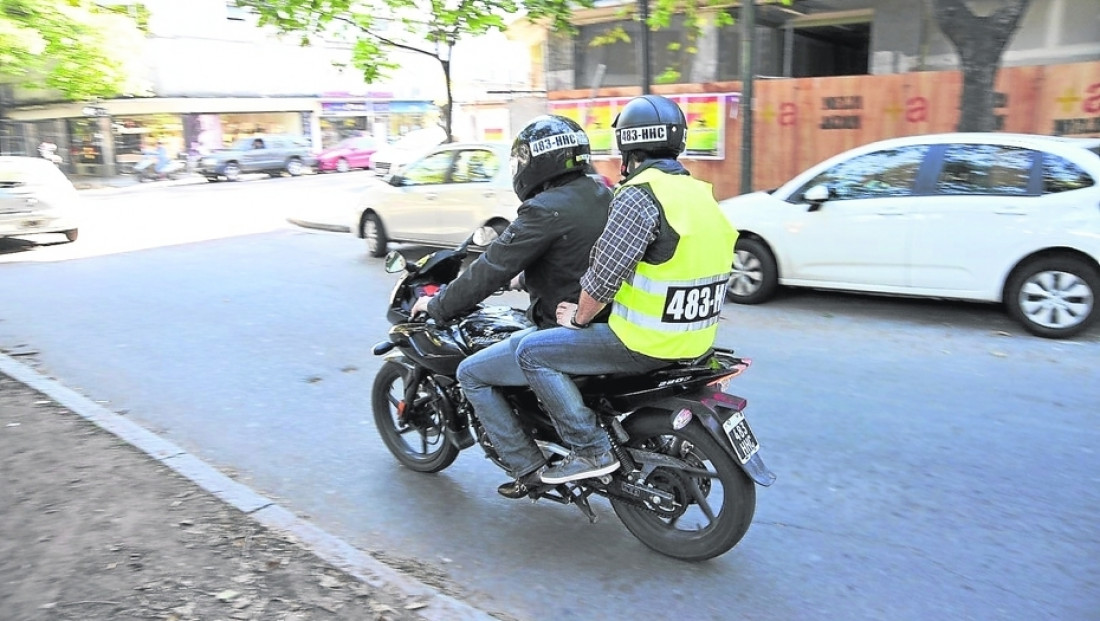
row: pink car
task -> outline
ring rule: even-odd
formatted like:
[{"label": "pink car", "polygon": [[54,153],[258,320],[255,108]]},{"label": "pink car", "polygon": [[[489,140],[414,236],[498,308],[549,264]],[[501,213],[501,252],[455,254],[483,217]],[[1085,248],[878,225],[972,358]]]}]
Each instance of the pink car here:
[{"label": "pink car", "polygon": [[371,158],[377,148],[377,141],[371,137],[354,137],[343,140],[338,144],[323,151],[318,156],[318,170],[322,172],[329,172],[333,171],[346,172],[352,169],[368,169],[372,167]]}]

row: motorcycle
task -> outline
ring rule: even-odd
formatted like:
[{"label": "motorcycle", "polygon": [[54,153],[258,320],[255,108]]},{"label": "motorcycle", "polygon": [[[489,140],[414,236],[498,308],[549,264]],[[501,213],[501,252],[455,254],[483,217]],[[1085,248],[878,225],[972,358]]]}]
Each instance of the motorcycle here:
[{"label": "motorcycle", "polygon": [[[596,413],[620,461],[620,470],[605,476],[530,489],[530,498],[577,506],[593,524],[597,519],[588,498],[604,496],[623,525],[646,546],[668,556],[693,562],[709,559],[731,550],[747,532],[755,512],[757,484],[769,487],[776,477],[763,463],[757,441],[744,415],[747,400],[724,392],[730,380],[744,372],[752,362],[727,349],[716,348],[695,360],[675,363],[643,375],[612,374],[574,378],[586,402]],[[394,250],[385,257],[386,272],[401,274],[388,302],[387,319],[392,324],[386,340],[376,345],[372,352],[385,360],[372,385],[372,407],[375,424],[387,448],[401,464],[417,472],[436,473],[450,466],[461,451],[477,443],[494,464],[507,471],[455,377],[458,364],[466,357],[531,325],[521,310],[483,303],[466,315],[444,324],[412,317],[409,312],[419,296],[432,295],[459,275],[470,245],[485,246],[497,235],[491,227],[482,227],[456,248],[436,251],[413,263]],[[500,389],[552,465],[570,453],[532,390],[525,386]]]}]

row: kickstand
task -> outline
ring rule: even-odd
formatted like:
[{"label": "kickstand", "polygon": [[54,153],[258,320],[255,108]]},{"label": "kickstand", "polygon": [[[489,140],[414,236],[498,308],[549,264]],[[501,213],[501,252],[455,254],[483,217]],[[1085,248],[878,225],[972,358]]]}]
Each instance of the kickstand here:
[{"label": "kickstand", "polygon": [[583,492],[577,486],[572,486],[569,491],[569,497],[573,504],[577,506],[588,519],[591,524],[598,522],[598,516],[591,507],[588,501],[588,495]]}]

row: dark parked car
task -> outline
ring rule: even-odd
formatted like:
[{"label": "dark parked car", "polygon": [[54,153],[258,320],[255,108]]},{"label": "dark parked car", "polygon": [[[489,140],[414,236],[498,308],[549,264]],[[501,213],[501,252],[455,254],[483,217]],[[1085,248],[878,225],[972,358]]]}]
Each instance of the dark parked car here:
[{"label": "dark parked car", "polygon": [[266,173],[271,176],[279,176],[285,172],[293,176],[298,176],[316,166],[316,158],[307,139],[301,136],[264,134],[241,137],[229,148],[216,150],[200,158],[197,172],[203,175],[210,181],[226,180],[237,181],[243,173]]}]

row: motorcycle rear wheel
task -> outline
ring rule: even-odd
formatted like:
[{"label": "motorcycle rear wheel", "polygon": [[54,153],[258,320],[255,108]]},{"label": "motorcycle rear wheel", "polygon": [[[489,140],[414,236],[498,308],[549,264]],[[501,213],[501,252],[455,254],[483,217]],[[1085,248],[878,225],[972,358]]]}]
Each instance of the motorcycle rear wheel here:
[{"label": "motorcycle rear wheel", "polygon": [[625,428],[630,436],[629,447],[663,453],[687,462],[697,468],[704,468],[711,474],[706,477],[660,467],[649,475],[647,482],[676,497],[678,506],[674,512],[655,507],[644,508],[614,497],[610,498],[613,509],[626,528],[646,546],[668,556],[688,561],[701,561],[721,555],[734,547],[747,532],[755,512],[756,496],[755,485],[734,460],[698,422],[692,422],[680,430],[673,429],[668,413],[655,411],[651,413],[637,413],[626,421]]},{"label": "motorcycle rear wheel", "polygon": [[[417,472],[432,473],[441,471],[453,463],[460,451],[446,437],[444,416],[431,402],[411,409],[401,416],[398,409],[403,407],[407,371],[402,365],[392,362],[385,362],[379,371],[372,386],[372,407],[376,426],[387,448],[401,464]],[[417,398],[428,397],[433,391],[433,387],[423,380],[417,391]]]}]

